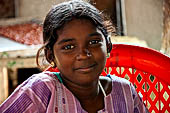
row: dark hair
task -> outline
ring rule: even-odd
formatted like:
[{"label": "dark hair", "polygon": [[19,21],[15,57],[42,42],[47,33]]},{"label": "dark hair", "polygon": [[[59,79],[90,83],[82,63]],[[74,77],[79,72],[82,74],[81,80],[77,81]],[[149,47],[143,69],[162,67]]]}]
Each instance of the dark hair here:
[{"label": "dark hair", "polygon": [[70,1],[61,3],[57,5],[53,6],[53,7],[49,12],[46,17],[44,21],[43,28],[43,36],[44,46],[42,46],[46,49],[48,49],[52,50],[54,44],[57,40],[58,37],[56,33],[56,30],[61,28],[63,27],[65,23],[70,21],[74,18],[86,18],[92,21],[97,28],[102,32],[106,40],[107,48],[107,52],[110,52],[112,48],[111,49],[112,43],[111,45],[110,37],[108,37],[108,33],[104,25],[104,21],[102,17],[102,15],[100,11],[90,4],[81,0],[72,0]]}]

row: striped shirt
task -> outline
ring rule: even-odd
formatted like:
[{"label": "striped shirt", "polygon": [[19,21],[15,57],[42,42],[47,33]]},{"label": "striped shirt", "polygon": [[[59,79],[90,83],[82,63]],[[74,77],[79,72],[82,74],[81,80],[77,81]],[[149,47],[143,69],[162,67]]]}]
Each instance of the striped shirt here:
[{"label": "striped shirt", "polygon": [[[78,100],[58,79],[54,73],[50,72],[41,72],[43,73],[36,74],[32,76],[29,78],[19,86],[16,89],[8,98],[5,102],[0,105],[0,113],[87,113],[81,106],[79,101]],[[111,93],[104,98],[105,109],[100,110],[96,113],[144,113],[144,105],[138,95],[135,89],[131,83],[125,79],[110,75],[109,77],[112,78],[112,89]]]}]

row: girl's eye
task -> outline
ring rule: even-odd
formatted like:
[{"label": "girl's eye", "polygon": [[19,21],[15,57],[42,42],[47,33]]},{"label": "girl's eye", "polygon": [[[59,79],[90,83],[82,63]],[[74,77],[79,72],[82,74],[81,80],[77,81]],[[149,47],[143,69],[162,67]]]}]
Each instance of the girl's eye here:
[{"label": "girl's eye", "polygon": [[97,44],[102,41],[100,40],[92,40],[88,43],[91,45],[93,44]]},{"label": "girl's eye", "polygon": [[61,49],[68,50],[72,49],[76,46],[71,45],[67,45],[65,46]]}]

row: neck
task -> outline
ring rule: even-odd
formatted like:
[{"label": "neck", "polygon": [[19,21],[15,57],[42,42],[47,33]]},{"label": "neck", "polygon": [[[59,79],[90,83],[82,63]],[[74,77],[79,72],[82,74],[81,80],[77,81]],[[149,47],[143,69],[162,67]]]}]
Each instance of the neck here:
[{"label": "neck", "polygon": [[94,101],[99,94],[99,87],[98,80],[97,80],[90,84],[86,85],[82,85],[76,84],[63,78],[64,85],[76,96],[74,97],[77,97],[80,102],[83,103],[88,101],[92,101],[92,100]]},{"label": "neck", "polygon": [[[70,90],[79,101],[81,105],[81,107],[85,110],[90,113],[95,113],[99,110],[104,108],[104,99],[103,95],[100,90],[99,84],[98,83],[98,79],[97,81],[90,85],[84,86],[79,85],[71,83],[72,82],[66,82],[64,81],[65,86]],[[96,104],[97,103],[99,104]]]},{"label": "neck", "polygon": [[64,85],[70,90],[79,101],[83,109],[90,113],[95,113],[99,110],[103,109],[104,107],[104,96],[99,86],[99,78],[95,81],[92,82],[94,83],[84,85],[76,84],[66,79],[62,78],[63,80]]}]

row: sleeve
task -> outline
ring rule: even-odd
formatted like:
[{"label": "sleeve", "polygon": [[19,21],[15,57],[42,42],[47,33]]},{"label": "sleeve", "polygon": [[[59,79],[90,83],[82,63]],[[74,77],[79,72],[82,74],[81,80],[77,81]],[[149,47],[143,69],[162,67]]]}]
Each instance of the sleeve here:
[{"label": "sleeve", "polygon": [[137,93],[136,90],[132,84],[130,84],[132,92],[132,96],[134,101],[134,113],[149,113],[149,112],[145,106],[141,98]]},{"label": "sleeve", "polygon": [[46,82],[40,81],[42,80],[38,80],[31,83],[29,82],[25,82],[14,91],[7,99],[7,100],[2,103],[2,105],[0,105],[0,113],[19,113],[17,112],[23,113],[21,112],[28,113],[45,113],[46,110],[51,97],[51,92],[49,88],[45,83]]}]

